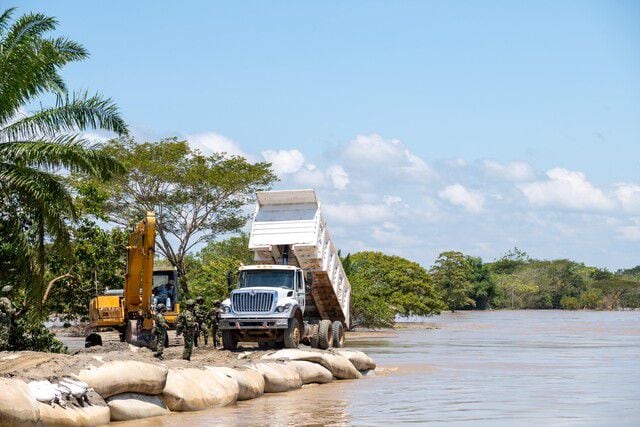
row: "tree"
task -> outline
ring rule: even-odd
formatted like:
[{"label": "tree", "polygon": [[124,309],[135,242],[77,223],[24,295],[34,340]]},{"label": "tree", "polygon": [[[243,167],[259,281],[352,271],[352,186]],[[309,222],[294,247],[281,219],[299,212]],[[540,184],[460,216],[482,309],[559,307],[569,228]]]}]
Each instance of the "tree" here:
[{"label": "tree", "polygon": [[110,220],[128,227],[145,215],[145,211],[155,211],[157,216],[158,252],[174,265],[183,279],[181,283],[184,292],[188,294],[186,265],[188,252],[198,244],[211,242],[220,235],[239,230],[246,222],[249,216],[241,209],[253,198],[256,191],[267,189],[277,178],[271,171],[269,163],[261,162],[253,164],[238,156],[230,156],[220,153],[205,155],[196,149],[190,148],[186,141],[170,138],[155,142],[137,143],[131,139],[111,140],[104,152],[113,156],[125,165],[129,172],[107,188],[110,194],[106,207]]},{"label": "tree", "polygon": [[[49,38],[45,35],[57,27],[57,19],[40,14],[29,13],[11,22],[15,9],[9,9],[0,14],[0,205],[2,214],[0,231],[5,251],[19,254],[20,280],[25,279],[24,268],[30,272],[27,283],[33,283],[30,301],[41,301],[44,290],[46,268],[45,261],[45,244],[48,237],[60,248],[68,246],[69,239],[68,220],[78,219],[70,192],[64,182],[60,169],[105,180],[124,170],[119,163],[79,136],[76,132],[88,129],[102,129],[124,134],[127,128],[114,103],[98,95],[70,94],[59,72],[64,65],[87,58],[88,53],[81,45],[64,37]],[[56,98],[56,104],[27,114],[25,106],[36,101],[42,94],[53,94]]]},{"label": "tree", "polygon": [[248,248],[248,236],[244,233],[221,241],[211,242],[194,257],[188,258],[187,266],[189,271],[188,276],[191,291],[195,295],[204,297],[207,304],[211,304],[215,300],[222,300],[228,297],[227,280],[227,275],[229,271],[235,272],[242,265],[251,264],[253,260],[253,253]]},{"label": "tree", "polygon": [[470,266],[465,257],[461,252],[453,251],[448,251],[440,254],[431,270],[434,282],[444,295],[444,300],[450,310],[453,312],[457,309],[467,308],[475,306],[475,301],[470,297],[471,289],[470,277],[471,271]]},{"label": "tree", "polygon": [[440,294],[436,291],[430,276],[426,270],[418,264],[397,256],[386,255],[379,252],[360,252],[346,257],[343,263],[347,266],[346,270],[352,289],[352,319],[355,324],[370,327],[378,327],[391,326],[395,323],[395,315],[408,316],[425,316],[439,313],[445,306],[442,301]]},{"label": "tree", "polygon": [[489,266],[483,263],[481,258],[477,257],[467,257],[467,261],[469,265],[469,280],[471,284],[470,297],[475,301],[474,305],[476,309],[484,309],[491,308],[493,300],[497,294],[497,287]]}]

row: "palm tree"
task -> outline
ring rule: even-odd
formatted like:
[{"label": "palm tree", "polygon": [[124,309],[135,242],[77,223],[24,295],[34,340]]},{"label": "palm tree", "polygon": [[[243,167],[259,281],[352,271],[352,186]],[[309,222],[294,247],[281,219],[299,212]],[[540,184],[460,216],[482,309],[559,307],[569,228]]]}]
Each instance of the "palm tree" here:
[{"label": "palm tree", "polygon": [[[90,96],[86,93],[70,94],[59,72],[65,64],[87,58],[88,53],[83,46],[64,37],[50,38],[45,35],[57,27],[57,19],[37,13],[28,13],[11,22],[15,9],[9,9],[0,14],[0,224],[1,240],[10,239],[13,246],[19,248],[29,262],[36,286],[37,296],[41,298],[45,269],[45,240],[48,236],[52,242],[63,246],[69,242],[68,220],[76,220],[77,214],[70,191],[64,182],[66,173],[79,173],[105,180],[123,171],[122,165],[98,150],[98,146],[82,138],[79,132],[89,129],[100,129],[126,135],[127,128],[116,106],[111,100],[98,95]],[[27,114],[27,107],[44,95],[55,97],[55,104]]]}]

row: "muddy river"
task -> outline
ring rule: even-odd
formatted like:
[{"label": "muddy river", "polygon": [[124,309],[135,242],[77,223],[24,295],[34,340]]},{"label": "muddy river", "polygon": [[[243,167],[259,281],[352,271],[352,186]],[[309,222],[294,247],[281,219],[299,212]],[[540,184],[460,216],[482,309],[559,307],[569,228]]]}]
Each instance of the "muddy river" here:
[{"label": "muddy river", "polygon": [[351,341],[351,346],[365,351],[375,359],[382,371],[356,381],[342,381],[240,403],[234,407],[195,413],[179,414],[118,425],[154,426],[265,425],[349,425],[390,426],[399,424],[494,425],[581,425],[640,426],[640,312],[501,311],[446,314],[392,333],[365,335]]}]

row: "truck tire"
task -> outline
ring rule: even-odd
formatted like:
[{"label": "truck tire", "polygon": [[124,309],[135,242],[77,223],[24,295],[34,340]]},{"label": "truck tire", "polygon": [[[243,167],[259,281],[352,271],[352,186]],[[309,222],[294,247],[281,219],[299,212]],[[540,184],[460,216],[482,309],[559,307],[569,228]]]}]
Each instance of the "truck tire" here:
[{"label": "truck tire", "polygon": [[231,351],[233,351],[237,349],[238,344],[238,340],[236,335],[233,331],[227,330],[223,330],[222,333],[222,341],[224,349]]},{"label": "truck tire", "polygon": [[332,325],[333,339],[333,348],[341,348],[344,346],[345,336],[344,330],[342,322],[338,321],[334,321]]},{"label": "truck tire", "polygon": [[284,336],[284,348],[298,348],[300,343],[301,335],[297,317],[289,319],[289,324]]},{"label": "truck tire", "polygon": [[323,349],[328,349],[332,347],[333,343],[332,322],[329,320],[321,320],[319,324],[318,333],[318,348]]}]

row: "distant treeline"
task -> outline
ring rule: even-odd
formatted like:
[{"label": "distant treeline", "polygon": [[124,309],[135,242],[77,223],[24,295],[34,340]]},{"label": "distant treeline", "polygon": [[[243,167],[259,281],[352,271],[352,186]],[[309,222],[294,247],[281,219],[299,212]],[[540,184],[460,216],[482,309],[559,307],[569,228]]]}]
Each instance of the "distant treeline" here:
[{"label": "distant treeline", "polygon": [[553,260],[539,260],[530,258],[524,251],[515,248],[494,262],[484,263],[480,258],[453,251],[443,252],[429,270],[417,264],[397,256],[391,256],[376,252],[362,252],[346,256],[342,261],[352,284],[353,318],[357,324],[370,327],[392,326],[396,315],[425,315],[436,314],[443,310],[502,309],[591,309],[608,310],[640,307],[640,266],[614,272],[565,259]]}]

